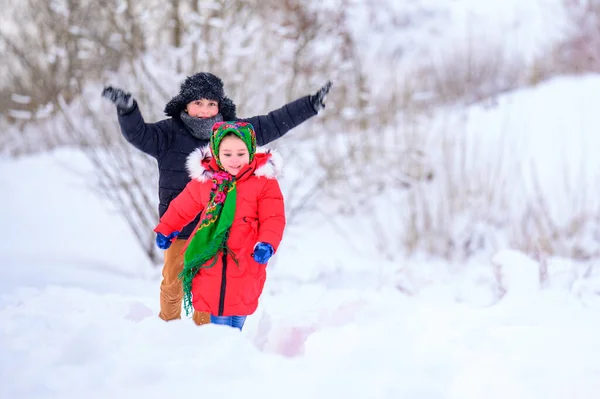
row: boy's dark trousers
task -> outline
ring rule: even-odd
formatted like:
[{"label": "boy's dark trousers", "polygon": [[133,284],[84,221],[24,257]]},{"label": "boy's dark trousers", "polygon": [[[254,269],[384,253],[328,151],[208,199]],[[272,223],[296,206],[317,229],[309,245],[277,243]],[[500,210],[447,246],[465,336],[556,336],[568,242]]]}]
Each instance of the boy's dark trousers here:
[{"label": "boy's dark trousers", "polygon": [[[160,286],[160,310],[159,317],[165,321],[177,319],[181,319],[183,292],[182,283],[178,277],[179,273],[183,270],[183,255],[181,252],[186,243],[186,239],[179,239],[174,241],[168,249],[164,253],[164,264],[162,272],[163,279]],[[210,323],[210,314],[208,313],[195,311],[193,315],[194,322],[198,325],[206,324]]]}]

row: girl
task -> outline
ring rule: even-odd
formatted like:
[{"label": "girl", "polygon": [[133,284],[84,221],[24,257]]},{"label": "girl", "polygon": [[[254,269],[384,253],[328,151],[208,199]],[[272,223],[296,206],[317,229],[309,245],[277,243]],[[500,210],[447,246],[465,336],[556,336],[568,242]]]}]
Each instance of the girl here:
[{"label": "girl", "polygon": [[162,249],[167,249],[185,225],[201,214],[200,220],[184,250],[184,268],[180,275],[183,285],[185,310],[187,314],[193,309],[200,312],[209,312],[211,323],[227,325],[242,329],[246,316],[254,313],[266,279],[266,266],[269,259],[277,249],[282,238],[285,225],[284,200],[276,178],[279,171],[278,163],[272,152],[256,153],[256,137],[252,125],[246,122],[219,122],[213,126],[208,149],[204,147],[197,150],[188,157],[187,167],[192,179],[181,193],[172,201],[154,231],[157,233],[157,245]]}]

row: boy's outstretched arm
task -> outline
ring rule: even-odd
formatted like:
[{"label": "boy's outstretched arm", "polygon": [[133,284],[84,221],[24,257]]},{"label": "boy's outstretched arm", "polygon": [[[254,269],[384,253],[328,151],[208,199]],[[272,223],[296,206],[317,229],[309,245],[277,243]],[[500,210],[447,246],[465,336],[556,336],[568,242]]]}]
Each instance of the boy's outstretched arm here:
[{"label": "boy's outstretched arm", "polygon": [[266,115],[260,115],[240,120],[250,122],[255,129],[258,146],[265,145],[281,137],[293,128],[299,125],[315,115],[325,107],[325,99],[332,85],[330,80],[314,94],[305,96],[289,103],[280,108],[270,112]]},{"label": "boy's outstretched arm", "polygon": [[156,123],[146,124],[140,111],[136,101],[130,93],[118,88],[111,86],[107,86],[103,89],[102,96],[115,104],[118,112],[118,118],[122,133],[126,140],[143,152],[157,158],[165,149],[171,127],[171,121],[167,119]]}]

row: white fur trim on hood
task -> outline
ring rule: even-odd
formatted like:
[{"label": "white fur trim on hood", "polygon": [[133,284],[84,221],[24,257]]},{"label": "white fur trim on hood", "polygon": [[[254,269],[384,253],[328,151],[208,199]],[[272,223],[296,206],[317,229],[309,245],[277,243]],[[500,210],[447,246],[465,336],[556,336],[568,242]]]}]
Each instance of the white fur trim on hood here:
[{"label": "white fur trim on hood", "polygon": [[[186,161],[186,167],[191,178],[203,182],[212,179],[213,172],[205,168],[202,161],[207,161],[212,158],[212,156],[209,145],[195,149],[189,156]],[[271,156],[265,164],[256,169],[254,175],[261,177],[271,178],[269,179],[277,178],[282,176],[282,165],[283,161],[280,154],[270,149],[257,149],[257,153],[264,153],[271,154]]]},{"label": "white fur trim on hood", "polygon": [[186,161],[186,167],[191,178],[199,181],[204,182],[212,178],[212,172],[208,170],[203,166],[202,162],[211,158],[212,156],[209,146],[208,145],[203,147],[198,148],[191,153],[188,157]]},{"label": "white fur trim on hood", "polygon": [[283,161],[281,154],[271,149],[265,149],[263,150],[257,150],[257,153],[264,153],[271,154],[271,156],[265,164],[257,168],[253,175],[273,179],[282,177],[283,173],[282,167]]}]

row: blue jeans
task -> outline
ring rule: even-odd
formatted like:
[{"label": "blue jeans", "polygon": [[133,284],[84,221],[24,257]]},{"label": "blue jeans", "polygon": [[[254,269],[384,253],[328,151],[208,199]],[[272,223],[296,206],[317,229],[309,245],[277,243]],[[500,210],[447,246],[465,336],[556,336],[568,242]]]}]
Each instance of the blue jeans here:
[{"label": "blue jeans", "polygon": [[232,327],[237,328],[241,331],[246,320],[246,316],[215,316],[211,314],[210,316],[210,320],[212,324],[225,325]]}]

